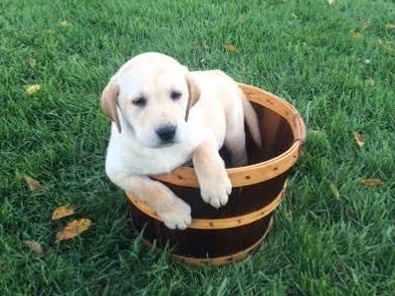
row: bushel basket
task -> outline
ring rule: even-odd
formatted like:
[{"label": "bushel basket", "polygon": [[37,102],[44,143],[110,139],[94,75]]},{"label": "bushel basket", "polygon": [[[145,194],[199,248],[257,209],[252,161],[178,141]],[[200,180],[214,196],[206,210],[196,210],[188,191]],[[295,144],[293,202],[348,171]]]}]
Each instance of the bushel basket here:
[{"label": "bushel basket", "polygon": [[202,200],[196,175],[192,167],[179,167],[170,174],[157,175],[151,177],[164,183],[192,207],[192,222],[186,230],[170,230],[159,219],[151,208],[129,193],[126,193],[130,204],[132,225],[136,231],[141,232],[145,241],[151,244],[155,242],[157,247],[161,248],[169,244],[174,258],[190,264],[199,264],[220,265],[244,258],[259,246],[267,234],[272,224],[273,213],[284,197],[287,175],[301,155],[306,133],[305,125],[299,113],[293,106],[282,99],[266,91],[256,87],[240,83],[239,85],[253,105],[258,115],[263,144],[261,148],[257,147],[253,142],[247,130],[247,148],[251,165],[227,169],[233,188],[227,205],[218,209],[213,208]]}]

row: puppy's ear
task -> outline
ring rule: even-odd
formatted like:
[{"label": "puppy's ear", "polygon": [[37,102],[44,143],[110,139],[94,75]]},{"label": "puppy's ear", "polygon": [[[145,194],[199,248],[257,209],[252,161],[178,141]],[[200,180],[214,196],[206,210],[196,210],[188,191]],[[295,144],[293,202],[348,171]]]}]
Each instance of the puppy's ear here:
[{"label": "puppy's ear", "polygon": [[187,75],[186,73],[186,80],[188,88],[189,95],[186,113],[185,118],[186,122],[188,120],[189,112],[193,105],[199,100],[200,96],[200,90],[194,78],[188,73]]},{"label": "puppy's ear", "polygon": [[118,85],[113,82],[110,79],[110,81],[104,89],[101,96],[100,102],[100,106],[104,115],[105,115],[113,121],[116,125],[119,133],[121,133],[121,127],[118,116],[117,109],[117,101],[119,90],[119,89]]}]

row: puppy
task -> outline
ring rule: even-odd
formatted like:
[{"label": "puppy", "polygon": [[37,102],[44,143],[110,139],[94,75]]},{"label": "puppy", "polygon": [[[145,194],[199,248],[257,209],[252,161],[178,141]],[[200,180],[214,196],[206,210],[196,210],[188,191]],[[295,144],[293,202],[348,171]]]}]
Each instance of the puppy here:
[{"label": "puppy", "polygon": [[257,117],[252,107],[237,84],[228,76],[219,70],[190,72],[187,68],[174,59],[163,54],[151,52],[138,55],[126,62],[110,80],[103,90],[100,103],[103,113],[112,120],[111,134],[106,155],[106,173],[112,182],[126,191],[131,193],[150,206],[170,229],[185,229],[191,221],[191,210],[189,205],[175,195],[170,189],[160,182],[150,179],[150,175],[167,173],[191,160],[197,175],[203,200],[216,208],[226,204],[232,189],[232,185],[226,171],[224,163],[217,151],[224,145],[230,153],[232,166],[242,166],[248,163],[245,145],[244,122],[245,120],[255,142],[261,146],[261,140]]}]

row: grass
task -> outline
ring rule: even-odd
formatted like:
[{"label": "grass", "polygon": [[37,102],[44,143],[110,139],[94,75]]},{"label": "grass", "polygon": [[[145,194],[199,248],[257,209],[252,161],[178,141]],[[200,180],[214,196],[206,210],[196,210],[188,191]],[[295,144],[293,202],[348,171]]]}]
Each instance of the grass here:
[{"label": "grass", "polygon": [[[0,95],[1,99],[0,216],[0,295],[392,295],[395,290],[395,98],[395,4],[388,0],[336,0],[332,6],[325,0],[170,1],[87,0],[83,1],[3,0],[0,4]],[[176,264],[169,259],[167,250],[156,252],[143,246],[139,237],[131,233],[127,218],[127,204],[123,193],[108,182],[103,167],[108,134],[108,123],[98,109],[98,97],[108,79],[125,60],[142,51],[159,51],[173,55],[192,69],[221,68],[240,81],[259,86],[279,95],[294,104],[305,117],[309,130],[304,156],[290,176],[287,197],[275,215],[275,226],[265,243],[255,254],[242,262],[219,268],[193,268]],[[55,243],[55,234],[65,223],[50,220],[52,209],[69,202],[77,207],[76,217],[88,217],[94,222],[91,229],[73,241]],[[31,192],[20,179],[27,174],[40,181],[43,187]],[[24,240],[34,240],[42,245],[46,254],[40,257],[23,245]],[[365,178],[380,178],[385,184],[373,187],[364,186],[358,181]],[[353,131],[362,132],[366,144],[358,149],[353,138]],[[26,95],[25,86],[38,83],[42,89],[32,96]],[[233,44],[238,52],[226,51],[224,44]],[[340,196],[335,199],[330,184],[338,189]]]}]

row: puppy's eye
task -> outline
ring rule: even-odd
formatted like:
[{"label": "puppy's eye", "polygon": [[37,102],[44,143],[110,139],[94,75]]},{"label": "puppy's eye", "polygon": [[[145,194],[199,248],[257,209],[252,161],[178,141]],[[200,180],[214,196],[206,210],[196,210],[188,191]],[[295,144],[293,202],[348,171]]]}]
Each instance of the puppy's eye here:
[{"label": "puppy's eye", "polygon": [[137,98],[133,100],[132,99],[132,104],[139,107],[144,107],[147,103],[147,102],[146,98],[142,97],[139,97]]},{"label": "puppy's eye", "polygon": [[175,101],[176,100],[177,100],[181,97],[182,93],[178,91],[172,91],[170,95],[171,99]]}]

